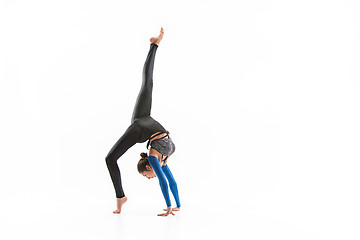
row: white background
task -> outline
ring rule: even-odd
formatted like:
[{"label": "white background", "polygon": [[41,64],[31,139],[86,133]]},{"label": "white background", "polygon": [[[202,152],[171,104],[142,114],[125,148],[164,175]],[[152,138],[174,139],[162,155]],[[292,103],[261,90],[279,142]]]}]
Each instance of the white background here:
[{"label": "white background", "polygon": [[[360,114],[360,6],[358,1],[330,0],[274,1],[84,1],[76,0],[48,1],[27,1],[1,0],[1,72],[0,101],[1,111],[0,164],[0,239],[170,239],[217,238],[230,239],[359,239],[360,209],[359,178]],[[161,26],[166,30],[155,59],[152,116],[169,130],[176,145],[176,151],[168,163],[177,181],[183,210],[174,216],[158,217],[165,204],[157,179],[148,180],[138,173],[136,167],[140,152],[145,151],[145,143],[135,145],[118,160],[128,201],[124,206],[121,215],[115,215],[115,192],[105,162],[105,156],[129,125],[136,98],[141,85],[142,68],[150,45],[149,38],[158,34]]]}]

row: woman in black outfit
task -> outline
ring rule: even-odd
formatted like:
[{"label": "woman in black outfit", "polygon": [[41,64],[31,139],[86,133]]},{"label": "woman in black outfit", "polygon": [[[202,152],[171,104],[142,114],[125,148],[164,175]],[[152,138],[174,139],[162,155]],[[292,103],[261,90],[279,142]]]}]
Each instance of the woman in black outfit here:
[{"label": "woman in black outfit", "polygon": [[[159,36],[150,38],[150,48],[144,65],[142,79],[142,84],[135,106],[131,120],[131,124],[119,140],[114,145],[106,157],[106,163],[115,189],[117,201],[117,209],[112,213],[120,213],[122,206],[127,200],[122,187],[120,171],[116,161],[130,148],[137,143],[142,143],[149,140],[148,147],[151,142],[151,148],[149,154],[149,160],[155,157],[157,163],[153,162],[149,163],[147,154],[141,153],[142,158],[139,162],[138,169],[141,174],[149,179],[158,176],[161,185],[164,179],[164,174],[159,170],[159,166],[166,167],[172,178],[169,181],[172,192],[177,195],[177,190],[176,183],[170,171],[166,165],[168,157],[174,152],[175,146],[169,136],[169,132],[158,122],[150,116],[152,99],[153,78],[153,70],[156,51],[164,33],[162,26]],[[177,208],[173,208],[169,207],[169,200],[167,190],[163,184],[161,188],[168,205],[167,212],[159,215],[164,216],[172,214],[172,210],[180,210],[180,202],[176,197]],[[140,162],[144,166],[139,168]],[[165,176],[168,177],[168,172]],[[164,161],[164,156],[166,156]]]}]

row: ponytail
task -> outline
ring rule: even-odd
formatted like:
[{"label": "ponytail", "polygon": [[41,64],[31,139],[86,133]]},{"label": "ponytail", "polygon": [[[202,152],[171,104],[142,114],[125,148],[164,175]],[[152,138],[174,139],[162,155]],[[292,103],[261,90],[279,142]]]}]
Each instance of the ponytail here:
[{"label": "ponytail", "polygon": [[143,152],[141,153],[140,154],[141,158],[138,163],[137,168],[139,173],[141,173],[145,171],[149,171],[146,169],[146,165],[150,165],[148,161],[148,157],[147,153]]}]

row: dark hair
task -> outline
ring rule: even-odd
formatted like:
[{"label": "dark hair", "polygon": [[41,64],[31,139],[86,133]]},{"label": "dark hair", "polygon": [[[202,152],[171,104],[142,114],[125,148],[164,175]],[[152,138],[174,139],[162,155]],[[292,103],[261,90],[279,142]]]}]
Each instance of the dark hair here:
[{"label": "dark hair", "polygon": [[145,171],[149,171],[146,169],[146,165],[147,165],[151,166],[150,165],[148,161],[148,157],[147,153],[142,152],[141,155],[140,153],[141,158],[138,163],[137,168],[139,173],[141,173]]}]

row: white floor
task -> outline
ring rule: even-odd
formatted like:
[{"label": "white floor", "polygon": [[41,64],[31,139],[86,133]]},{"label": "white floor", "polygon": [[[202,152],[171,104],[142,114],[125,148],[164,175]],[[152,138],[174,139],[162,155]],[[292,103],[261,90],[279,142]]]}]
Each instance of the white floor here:
[{"label": "white floor", "polygon": [[[194,194],[187,196],[187,191],[182,191],[182,210],[174,216],[162,217],[155,216],[161,212],[162,202],[156,202],[152,197],[147,200],[134,196],[130,196],[120,215],[111,214],[114,206],[113,199],[97,198],[82,199],[74,193],[71,199],[41,196],[33,198],[2,199],[1,216],[0,239],[110,239],[192,239],[196,238],[217,239],[221,238],[228,239],[300,239],[359,239],[358,225],[359,208],[352,208],[357,205],[349,199],[348,204],[334,202],[331,196],[318,198],[312,195],[287,197],[274,194],[251,196],[244,196],[239,193],[226,196],[202,192],[203,196]],[[158,196],[161,200],[161,194],[153,194]]]}]

